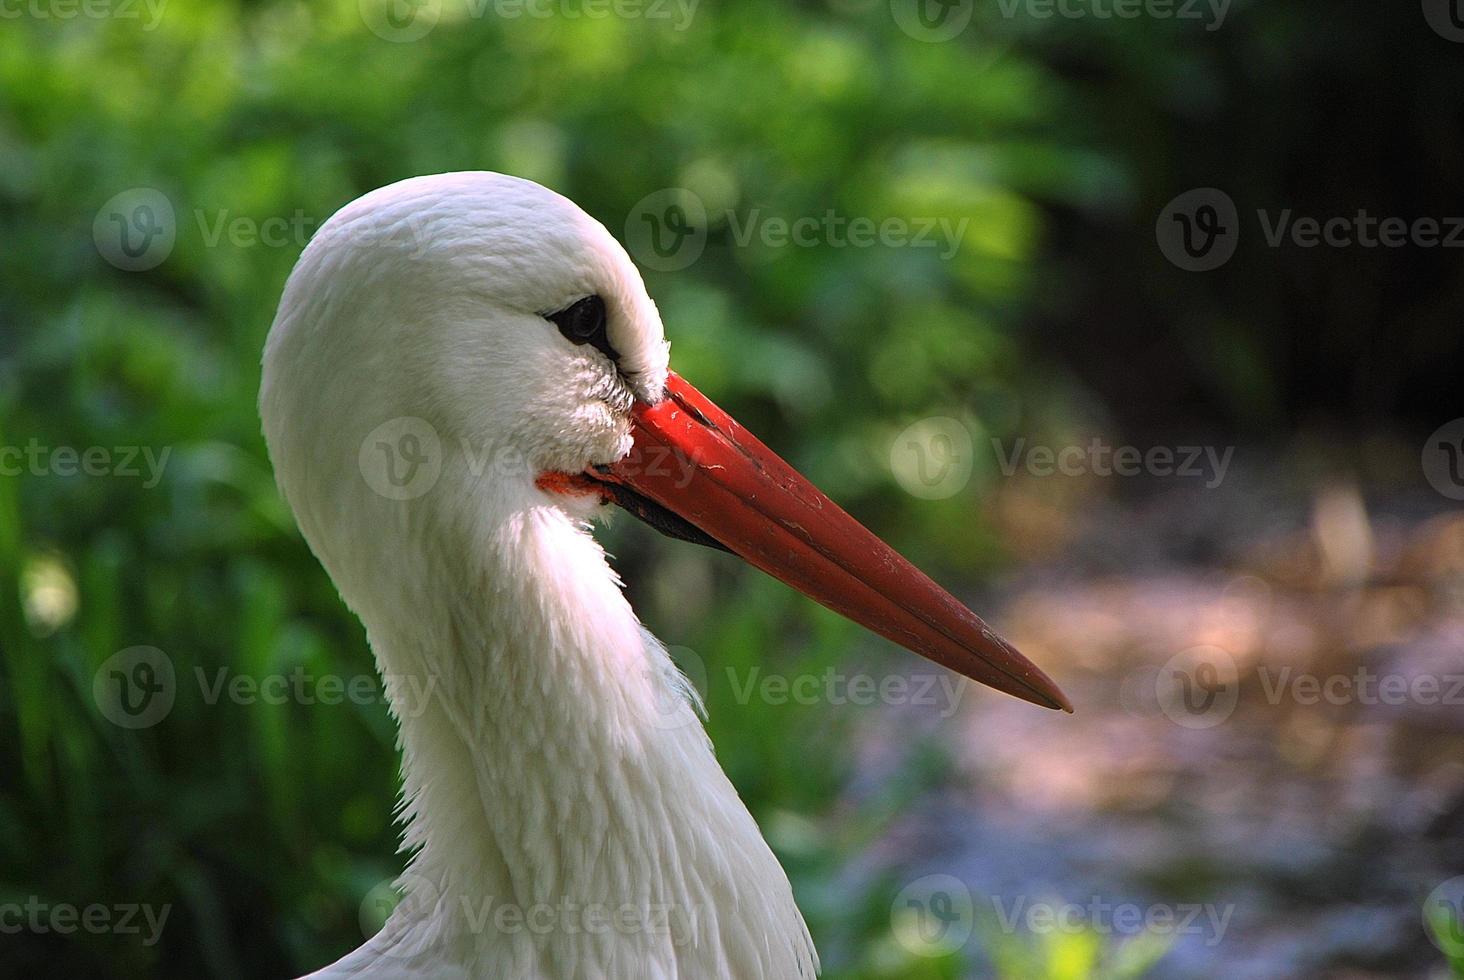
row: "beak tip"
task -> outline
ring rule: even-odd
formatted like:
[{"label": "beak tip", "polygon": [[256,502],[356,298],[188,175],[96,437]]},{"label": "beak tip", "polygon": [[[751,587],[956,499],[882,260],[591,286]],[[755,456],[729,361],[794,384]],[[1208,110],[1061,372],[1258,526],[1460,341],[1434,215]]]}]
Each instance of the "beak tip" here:
[{"label": "beak tip", "polygon": [[1043,674],[1039,672],[1034,683],[1030,686],[1034,697],[1028,698],[1038,705],[1069,714],[1073,714],[1075,710],[1071,701],[1058,686]]},{"label": "beak tip", "polygon": [[1071,714],[1075,712],[1072,703],[1055,682],[1008,641],[978,617],[973,617],[980,630],[981,643],[970,648],[984,665],[997,667],[1002,682],[994,684],[992,680],[972,676],[977,680],[1039,706]]}]

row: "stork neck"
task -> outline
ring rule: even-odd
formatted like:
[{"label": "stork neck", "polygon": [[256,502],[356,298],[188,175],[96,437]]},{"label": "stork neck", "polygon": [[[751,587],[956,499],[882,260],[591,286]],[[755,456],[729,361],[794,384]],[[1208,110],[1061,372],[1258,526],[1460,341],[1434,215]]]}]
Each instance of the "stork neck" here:
[{"label": "stork neck", "polygon": [[540,499],[490,517],[480,514],[416,526],[395,539],[419,544],[393,553],[391,535],[383,534],[376,567],[393,568],[396,591],[361,587],[341,562],[331,563],[367,626],[401,732],[405,848],[415,852],[403,880],[404,899],[381,932],[321,976],[517,977],[784,980],[815,975],[817,959],[785,875],[716,759],[664,648],[639,626],[597,544],[566,513]]},{"label": "stork neck", "polygon": [[405,884],[423,895],[407,904],[459,944],[525,960],[544,955],[528,923],[573,935],[591,927],[587,919],[621,922],[642,945],[674,947],[693,943],[705,909],[679,877],[697,862],[692,828],[728,824],[718,811],[741,812],[744,846],[767,850],[715,761],[665,651],[640,628],[597,544],[559,508],[547,505],[511,511],[467,548],[437,547],[421,559],[428,572],[401,597],[395,623],[412,623],[410,632],[373,622],[369,629],[401,729],[407,846],[417,850]]}]

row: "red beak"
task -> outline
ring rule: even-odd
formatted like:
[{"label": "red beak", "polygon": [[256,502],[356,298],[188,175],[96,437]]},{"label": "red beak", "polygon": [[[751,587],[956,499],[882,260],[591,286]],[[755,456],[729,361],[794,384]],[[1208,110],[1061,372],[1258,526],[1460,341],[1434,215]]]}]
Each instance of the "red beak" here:
[{"label": "red beak", "polygon": [[667,518],[627,500],[626,489],[680,518],[722,547],[833,610],[900,645],[962,675],[1038,705],[1072,711],[1071,704],[1055,684],[978,617],[855,520],[686,381],[673,373],[668,378],[667,397],[654,405],[638,404],[633,413],[634,450],[624,460],[586,473],[610,496],[675,536],[698,538],[692,530],[669,527]]}]

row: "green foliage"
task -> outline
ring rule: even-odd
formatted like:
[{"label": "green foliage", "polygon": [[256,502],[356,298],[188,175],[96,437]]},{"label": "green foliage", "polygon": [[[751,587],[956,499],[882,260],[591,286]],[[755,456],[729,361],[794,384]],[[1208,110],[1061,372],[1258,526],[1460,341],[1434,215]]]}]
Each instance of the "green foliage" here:
[{"label": "green foliage", "polygon": [[[989,472],[952,500],[916,503],[893,486],[886,462],[894,432],[921,415],[955,415],[1000,434],[1049,409],[1021,391],[1014,325],[1032,299],[1044,226],[1039,194],[1090,207],[1122,187],[1122,173],[1059,126],[1068,92],[1044,65],[973,30],[969,43],[927,44],[899,32],[883,6],[700,5],[688,31],[644,19],[476,18],[449,3],[439,27],[420,42],[392,44],[367,31],[358,3],[216,2],[166,5],[159,20],[23,18],[0,31],[0,229],[7,246],[0,305],[0,444],[144,449],[169,456],[159,479],[21,474],[0,479],[0,889],[53,902],[169,904],[173,914],[161,944],[123,936],[40,936],[6,950],[12,968],[59,976],[284,975],[326,962],[361,940],[361,899],[396,871],[394,730],[383,705],[209,702],[215,683],[277,675],[375,677],[364,635],[299,537],[275,490],[254,409],[260,351],[285,277],[311,229],[363,191],[412,174],[478,168],[515,172],[562,190],[620,235],[638,199],[662,187],[690,188],[715,212],[705,257],[684,271],[646,273],[673,340],[673,362],[859,514],[925,563],[974,575],[1002,558],[975,505]],[[886,900],[839,892],[833,878],[939,770],[929,765],[858,799],[843,799],[858,708],[737,703],[720,673],[728,667],[816,671],[849,654],[880,656],[884,647],[756,574],[619,526],[610,536],[649,624],[708,664],[710,727],[724,762],[789,865],[835,976],[957,977],[956,963],[910,962],[891,945]],[[757,210],[790,218],[824,214],[971,219],[960,249],[947,261],[928,249],[740,246],[727,219]],[[129,273],[104,262],[93,240],[93,217],[111,196],[137,186],[159,189],[176,210],[176,245],[156,269]],[[164,650],[180,677],[178,701],[162,723],[132,732],[97,712],[92,679],[109,656],[140,644]],[[657,597],[656,568],[699,568],[714,588],[693,618]],[[273,219],[279,238],[255,240]]]},{"label": "green foliage", "polygon": [[997,975],[1002,980],[1137,980],[1150,974],[1172,945],[1173,939],[1147,931],[1112,943],[1103,933],[1090,927],[1079,930],[1056,930],[1028,936],[1001,931],[988,922],[982,932]]}]

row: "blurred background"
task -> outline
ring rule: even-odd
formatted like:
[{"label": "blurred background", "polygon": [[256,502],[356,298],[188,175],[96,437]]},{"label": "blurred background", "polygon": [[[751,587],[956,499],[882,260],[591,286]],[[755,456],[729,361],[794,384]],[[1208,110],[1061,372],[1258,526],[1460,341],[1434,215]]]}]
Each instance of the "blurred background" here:
[{"label": "blurred background", "polygon": [[[314,228],[360,193],[413,174],[484,168],[530,177],[570,196],[629,245],[663,314],[678,368],[865,522],[994,623],[1065,688],[1079,710],[1063,717],[975,688],[942,693],[928,667],[735,561],[618,520],[603,533],[637,609],[703,691],[718,754],[787,868],[832,978],[1433,977],[1464,970],[1464,397],[1464,17],[1456,3],[1046,0],[753,0],[229,2],[27,0],[0,7],[0,960],[0,976],[289,977],[334,960],[381,924],[398,870],[394,733],[366,643],[277,496],[255,409],[260,351],[287,274]],[[107,680],[119,662],[164,696],[122,705]],[[778,700],[751,678],[817,678],[813,696]],[[324,677],[363,683],[369,695],[320,703]]]}]

